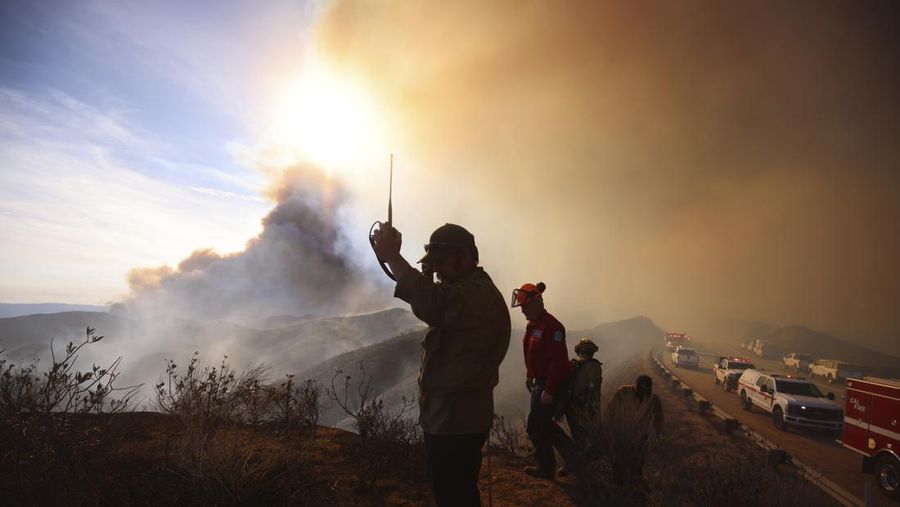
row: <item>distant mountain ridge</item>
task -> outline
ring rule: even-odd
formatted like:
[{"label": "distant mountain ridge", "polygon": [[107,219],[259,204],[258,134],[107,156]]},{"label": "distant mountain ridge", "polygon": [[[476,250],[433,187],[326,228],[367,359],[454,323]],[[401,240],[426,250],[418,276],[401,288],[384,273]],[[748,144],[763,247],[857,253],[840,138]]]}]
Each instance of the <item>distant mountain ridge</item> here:
[{"label": "distant mountain ridge", "polygon": [[777,345],[784,353],[793,352],[803,352],[813,354],[815,358],[826,359],[837,359],[860,364],[868,367],[870,373],[878,375],[900,376],[900,358],[884,353],[799,325],[790,325],[775,329],[772,333],[758,337]]},{"label": "distant mountain ridge", "polygon": [[109,306],[56,303],[0,303],[0,318],[6,318],[38,314],[47,314],[78,311],[79,312],[109,312]]},{"label": "distant mountain ridge", "polygon": [[202,363],[208,365],[218,364],[227,354],[229,363],[235,370],[241,371],[248,367],[265,364],[274,379],[285,373],[298,373],[337,355],[359,349],[423,327],[408,310],[395,308],[367,314],[317,318],[282,328],[261,330],[224,322],[202,322],[179,318],[159,317],[141,319],[126,315],[92,312],[68,312],[32,315],[0,319],[0,347],[4,358],[19,364],[40,360],[42,367],[50,357],[49,345],[52,337],[57,355],[62,351],[66,343],[83,339],[87,326],[96,329],[97,334],[105,337],[101,342],[82,349],[78,365],[88,369],[92,363],[107,365],[117,357],[123,356],[121,384],[145,383],[144,394],[150,394],[151,387],[164,372],[166,359],[172,359],[184,369],[195,351],[199,352]]},{"label": "distant mountain ridge", "polygon": [[[424,335],[424,329],[398,336],[367,347],[337,355],[302,372],[298,378],[314,378],[323,386],[331,387],[331,379],[335,378],[336,387],[342,388],[344,375],[351,376],[351,386],[355,389],[361,377],[360,364],[364,368],[366,376],[370,379],[373,394],[382,395],[386,406],[392,408],[398,407],[403,397],[413,398],[418,395],[417,376],[422,350],[420,343]],[[651,347],[661,342],[664,332],[647,317],[637,317],[603,324],[587,330],[568,331],[566,339],[570,358],[575,358],[574,347],[583,336],[591,339],[600,347],[596,357],[604,363],[604,376],[609,377],[625,361],[636,353],[649,351]],[[500,367],[500,381],[494,391],[495,413],[514,419],[524,418],[528,410],[529,396],[524,387],[525,373],[522,343],[523,329],[513,329],[509,349]],[[348,429],[350,421],[333,406],[322,412],[322,423]],[[418,414],[415,408],[410,415],[414,417]],[[343,372],[335,377],[337,371]]]}]

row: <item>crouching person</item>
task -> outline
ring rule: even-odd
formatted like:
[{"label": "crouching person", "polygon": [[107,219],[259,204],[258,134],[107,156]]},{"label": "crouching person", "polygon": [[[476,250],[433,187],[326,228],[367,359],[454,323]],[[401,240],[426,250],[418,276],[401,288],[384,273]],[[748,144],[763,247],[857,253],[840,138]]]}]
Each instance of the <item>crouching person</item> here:
[{"label": "crouching person", "polygon": [[618,486],[642,481],[644,463],[648,448],[649,435],[652,430],[658,438],[662,438],[664,422],[662,407],[659,397],[652,393],[652,379],[646,375],[639,375],[634,385],[626,385],[619,387],[609,404],[607,411],[606,427],[609,433],[614,480]]}]

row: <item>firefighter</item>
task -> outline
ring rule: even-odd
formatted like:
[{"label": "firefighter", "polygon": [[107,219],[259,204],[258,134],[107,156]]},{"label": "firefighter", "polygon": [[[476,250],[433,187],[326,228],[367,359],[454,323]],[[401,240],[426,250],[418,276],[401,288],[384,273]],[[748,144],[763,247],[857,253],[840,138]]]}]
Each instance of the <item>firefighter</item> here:
[{"label": "firefighter", "polygon": [[566,419],[570,428],[572,438],[580,449],[588,449],[592,444],[596,444],[600,433],[601,412],[602,363],[593,357],[598,350],[597,345],[588,338],[583,338],[573,347],[577,357],[571,361],[571,377],[567,403],[565,409]]},{"label": "firefighter", "polygon": [[618,388],[607,408],[607,423],[612,431],[612,440],[611,445],[614,481],[619,485],[636,482],[642,479],[644,459],[648,450],[648,437],[651,430],[655,432],[657,439],[663,439],[664,418],[661,403],[658,396],[652,392],[652,379],[646,375],[639,375],[633,385],[623,385]]},{"label": "firefighter", "polygon": [[[478,264],[478,252],[473,235],[459,225],[445,224],[434,231],[425,247],[426,254],[420,261],[424,272],[414,269],[400,254],[401,234],[386,223],[372,235],[376,255],[387,263],[398,281],[393,295],[409,303],[414,314],[429,326],[422,343],[423,351],[419,375],[419,421],[424,433],[426,460],[437,506],[480,506],[478,480],[481,463],[481,451],[493,422],[493,390],[499,379],[499,367],[508,349],[511,331],[510,315],[503,297],[486,272]],[[433,282],[432,273],[437,275],[438,283]]]},{"label": "firefighter", "polygon": [[528,322],[523,339],[523,348],[526,371],[526,386],[532,396],[527,422],[527,433],[535,449],[536,466],[527,466],[525,472],[533,477],[554,479],[556,471],[556,461],[554,453],[555,447],[567,462],[577,462],[572,441],[554,421],[554,397],[569,373],[570,367],[565,339],[565,327],[545,309],[542,294],[547,287],[544,283],[527,283],[513,291],[511,306],[520,308]]}]

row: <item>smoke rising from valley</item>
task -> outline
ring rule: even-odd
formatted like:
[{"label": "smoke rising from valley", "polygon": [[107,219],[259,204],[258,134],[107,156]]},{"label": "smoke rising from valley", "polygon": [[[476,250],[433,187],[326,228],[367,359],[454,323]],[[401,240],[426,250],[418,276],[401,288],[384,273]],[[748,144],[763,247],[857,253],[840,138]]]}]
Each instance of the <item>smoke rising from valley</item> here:
[{"label": "smoke rising from valley", "polygon": [[361,259],[352,255],[352,249],[342,226],[342,218],[348,198],[344,187],[314,166],[299,166],[285,170],[268,194],[277,204],[262,221],[262,232],[248,242],[244,251],[222,255],[210,249],[198,249],[175,267],[135,268],[128,276],[132,294],[115,309],[131,314],[176,316],[200,320],[225,320],[253,325],[260,318],[282,315],[334,315],[372,311],[390,306],[390,290],[360,264]]}]

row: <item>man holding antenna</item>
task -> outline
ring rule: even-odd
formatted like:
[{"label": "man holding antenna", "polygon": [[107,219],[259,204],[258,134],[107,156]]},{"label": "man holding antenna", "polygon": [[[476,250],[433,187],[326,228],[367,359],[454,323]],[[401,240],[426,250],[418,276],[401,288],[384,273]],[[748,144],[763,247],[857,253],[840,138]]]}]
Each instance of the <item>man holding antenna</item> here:
[{"label": "man holding antenna", "polygon": [[499,380],[499,367],[508,349],[511,331],[510,315],[504,298],[489,276],[478,264],[479,256],[473,235],[463,227],[448,223],[436,229],[425,246],[425,254],[419,261],[423,271],[414,268],[401,256],[402,235],[389,223],[380,223],[370,238],[375,253],[382,266],[386,264],[397,283],[393,295],[410,304],[413,313],[429,326],[422,343],[423,351],[419,374],[419,421],[424,434],[428,472],[437,506],[477,506],[481,504],[478,481],[481,464],[481,449],[487,438],[493,422],[493,390]]}]

